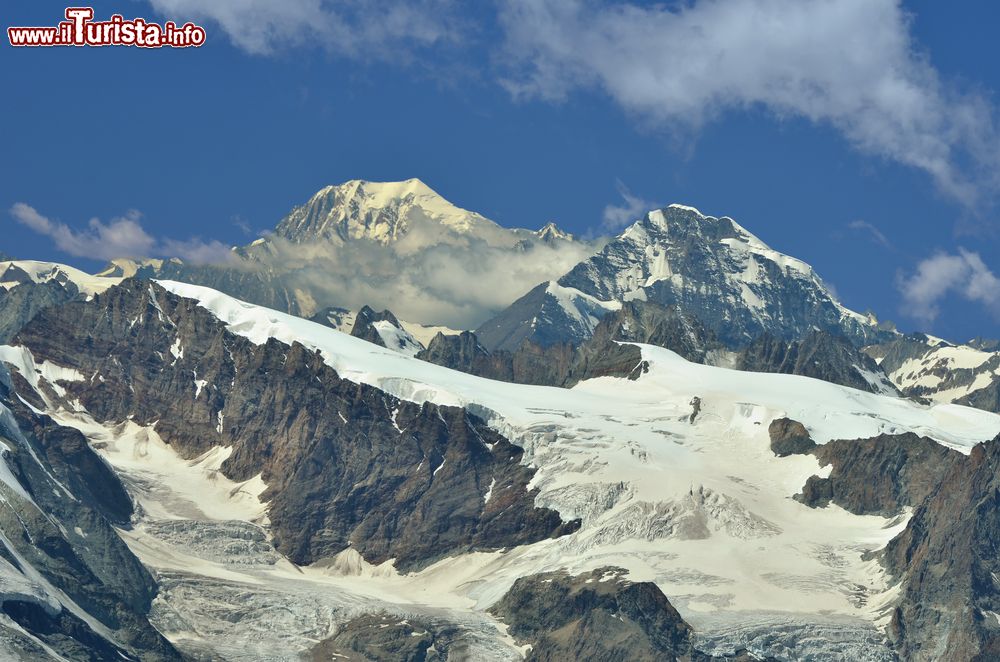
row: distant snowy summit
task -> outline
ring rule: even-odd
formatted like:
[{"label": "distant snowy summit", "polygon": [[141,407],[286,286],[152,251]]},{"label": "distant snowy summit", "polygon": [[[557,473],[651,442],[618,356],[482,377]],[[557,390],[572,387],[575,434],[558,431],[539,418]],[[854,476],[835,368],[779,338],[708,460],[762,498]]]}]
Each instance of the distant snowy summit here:
[{"label": "distant snowy summit", "polygon": [[543,345],[559,342],[578,342],[589,336],[602,316],[627,301],[646,301],[665,306],[675,306],[694,315],[726,345],[740,348],[765,333],[784,339],[796,339],[815,329],[845,336],[860,346],[874,342],[884,331],[873,316],[859,314],[844,307],[809,264],[774,250],[730,218],[708,216],[692,207],[675,204],[647,213],[593,256],[585,259],[555,281],[538,286],[505,311],[479,328],[478,333],[488,348],[510,348],[529,338]]},{"label": "distant snowy summit", "polygon": [[322,188],[280,220],[273,231],[247,245],[233,248],[233,259],[223,264],[195,265],[175,260],[114,260],[103,274],[168,279],[212,287],[254,303],[309,318],[329,307],[358,310],[364,305],[392,309],[415,323],[470,328],[502,309],[539,280],[557,277],[599,247],[598,243],[578,238],[549,222],[538,230],[504,227],[480,214],[459,208],[417,178],[398,182],[351,181]]},{"label": "distant snowy summit", "polygon": [[476,238],[494,245],[514,245],[524,241],[575,241],[574,237],[550,222],[538,231],[503,227],[478,213],[463,209],[451,203],[419,179],[415,178],[397,182],[375,182],[356,180],[325,187],[312,196],[306,203],[293,209],[275,228],[274,237],[300,244],[322,241],[340,243],[356,240],[368,240],[383,244],[401,241],[415,233],[420,233],[420,237],[410,237],[414,244],[423,244],[448,238]]}]

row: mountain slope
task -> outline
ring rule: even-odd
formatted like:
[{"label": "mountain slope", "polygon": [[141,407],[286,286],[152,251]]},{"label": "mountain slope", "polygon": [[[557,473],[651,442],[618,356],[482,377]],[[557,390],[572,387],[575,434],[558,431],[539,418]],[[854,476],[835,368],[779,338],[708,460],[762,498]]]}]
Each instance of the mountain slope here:
[{"label": "mountain slope", "polygon": [[[189,284],[129,281],[87,300],[45,309],[22,331],[4,357],[26,381],[48,374],[34,401],[60,423],[78,428],[122,476],[142,508],[133,527],[120,533],[164,587],[152,611],[154,623],[188,651],[234,659],[289,658],[329,638],[332,624],[352,624],[356,631],[328,644],[340,650],[367,628],[358,616],[383,612],[433,628],[435,646],[467,646],[475,659],[515,659],[516,651],[485,610],[503,597],[518,578],[561,570],[580,575],[613,562],[638,582],[652,581],[695,632],[693,645],[715,655],[747,648],[755,656],[892,659],[879,628],[899,603],[892,579],[872,556],[907,526],[906,515],[853,514],[835,506],[815,508],[791,498],[823,470],[814,456],[775,457],[767,429],[775,418],[792,417],[815,443],[911,432],[964,453],[1000,431],[1000,416],[953,405],[927,406],[796,376],[742,372],[692,363],[660,347],[631,344],[648,369],[634,381],[607,377],[583,381],[570,389],[507,384],[446,369],[317,324]],[[289,614],[276,629],[273,614]],[[635,324],[641,310],[621,321]]]},{"label": "mountain slope", "polygon": [[[876,552],[906,523],[877,516],[852,516],[839,509],[813,509],[789,499],[820,469],[813,458],[774,458],[766,430],[771,418],[785,414],[802,421],[818,444],[837,437],[868,438],[884,432],[913,431],[967,452],[976,442],[1000,431],[1000,418],[951,404],[928,407],[795,376],[751,374],[692,364],[658,347],[640,347],[650,371],[635,382],[609,378],[587,381],[570,390],[520,386],[480,379],[435,366],[301,320],[248,306],[205,289],[165,282],[170,291],[194,298],[235,331],[264,346],[270,337],[316,349],[342,378],[379,386],[408,400],[463,406],[487,416],[490,424],[526,446],[525,460],[537,466],[538,502],[583,520],[579,533],[489,557],[459,557],[405,581],[445,582],[435,590],[473,597],[488,607],[519,576],[569,567],[571,571],[593,568],[613,554],[616,562],[642,578],[654,579],[686,619],[718,648],[724,640],[734,650],[749,642],[761,653],[780,645],[795,650],[822,650],[815,632],[836,628],[845,650],[870,650],[875,623],[895,597],[876,562],[862,559],[862,551]],[[385,578],[384,591],[402,590],[403,580]],[[711,619],[698,605],[713,604]],[[783,616],[760,617],[773,608]]]},{"label": "mountain slope", "polygon": [[954,345],[940,339],[920,334],[913,334],[868,347],[865,351],[877,361],[884,372],[905,395],[940,402],[956,402],[995,412],[1000,411],[1000,351],[979,349],[970,345]]},{"label": "mountain slope", "polygon": [[[152,577],[116,534],[113,525],[128,527],[133,505],[114,472],[102,462],[76,430],[62,427],[41,412],[60,389],[58,378],[70,375],[64,371],[45,369],[43,373],[13,374],[0,363],[0,497],[0,655],[3,659],[20,660],[56,659],[61,660],[180,660],[179,654],[146,620],[158,588]],[[0,352],[0,361],[20,361],[17,353]]]},{"label": "mountain slope", "polygon": [[814,329],[845,336],[858,345],[867,344],[882,335],[876,320],[845,309],[808,264],[773,250],[729,218],[709,217],[690,207],[674,205],[646,214],[592,257],[586,259],[558,279],[558,287],[568,289],[574,296],[524,299],[477,329],[487,346],[508,348],[529,337],[542,344],[560,341],[578,343],[587,337],[594,324],[563,327],[563,320],[598,316],[624,301],[638,299],[678,307],[695,316],[728,347],[741,348],[766,332],[783,340],[795,340]]},{"label": "mountain slope", "polygon": [[[14,342],[30,350],[33,363],[49,362],[89,378],[66,380],[67,406],[72,411],[78,406],[104,425],[131,423],[147,428],[184,457],[195,458],[220,445],[231,450],[220,471],[234,482],[261,480],[268,485],[269,518],[277,549],[297,563],[310,563],[352,547],[373,563],[395,558],[400,567],[418,566],[446,553],[469,549],[490,549],[529,542],[574,530],[553,511],[532,507],[531,471],[517,463],[522,452],[462,410],[403,403],[377,389],[344,381],[314,353],[295,343],[290,349],[272,341],[259,347],[229,332],[205,310],[148,282],[129,280],[88,301],[47,309],[20,331]],[[480,500],[489,479],[497,481],[505,490],[489,503]]]}]

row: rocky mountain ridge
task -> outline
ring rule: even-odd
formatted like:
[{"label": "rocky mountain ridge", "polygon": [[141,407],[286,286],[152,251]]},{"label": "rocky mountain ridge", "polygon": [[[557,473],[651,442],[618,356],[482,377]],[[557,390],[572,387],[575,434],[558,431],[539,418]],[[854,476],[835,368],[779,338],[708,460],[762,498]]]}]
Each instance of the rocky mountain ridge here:
[{"label": "rocky mountain ridge", "polygon": [[[561,522],[556,512],[532,507],[531,471],[517,462],[522,452],[463,410],[404,402],[375,389],[344,381],[312,351],[271,341],[260,348],[231,333],[205,310],[147,281],[127,280],[88,301],[44,310],[18,333],[13,342],[29,350],[35,362],[49,362],[91,377],[64,384],[68,395],[101,423],[120,423],[127,420],[152,429],[183,457],[194,458],[219,445],[234,449],[220,470],[237,483],[259,475],[268,486],[269,518],[277,549],[297,563],[310,563],[352,547],[373,564],[394,558],[400,567],[417,566],[458,550],[499,548],[571,532],[575,525]],[[483,498],[493,482],[495,498]]]},{"label": "rocky mountain ridge", "polygon": [[[785,340],[795,340],[815,329],[847,337],[857,345],[866,345],[887,336],[889,329],[881,327],[876,319],[855,313],[844,307],[807,263],[775,251],[728,217],[715,218],[683,205],[672,205],[646,214],[600,250],[557,279],[557,289],[547,286],[544,294],[537,288],[477,330],[486,347],[511,349],[527,337],[542,345],[560,341],[578,343],[587,338],[599,318],[625,301],[638,299],[668,306],[677,305],[699,318],[728,347],[738,349],[767,333]],[[577,325],[566,325],[565,319],[581,320]]]}]

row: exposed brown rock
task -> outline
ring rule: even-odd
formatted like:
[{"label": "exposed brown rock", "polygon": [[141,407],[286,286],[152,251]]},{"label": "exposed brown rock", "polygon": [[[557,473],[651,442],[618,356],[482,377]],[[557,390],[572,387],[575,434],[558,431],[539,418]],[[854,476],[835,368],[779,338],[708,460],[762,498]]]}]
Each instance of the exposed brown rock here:
[{"label": "exposed brown rock", "polygon": [[519,643],[532,645],[526,657],[529,662],[562,662],[592,660],[612,662],[676,661],[707,662],[724,659],[747,662],[752,659],[745,651],[738,651],[728,658],[717,658],[697,651],[692,644],[692,630],[653,582],[633,582],[625,578],[628,571],[612,566],[572,576],[563,570],[518,578],[504,597],[489,610],[509,626],[509,631]]},{"label": "exposed brown rock", "polygon": [[773,420],[769,426],[769,433],[772,451],[779,457],[784,457],[794,454],[805,454],[817,447],[810,437],[805,427],[799,422],[786,418],[778,418]]},{"label": "exposed brown rock", "polygon": [[[151,283],[132,279],[86,302],[44,311],[20,333],[16,341],[29,347],[37,358],[72,368],[93,378],[65,386],[97,419],[108,422],[132,421],[151,426],[184,457],[194,457],[217,445],[234,447],[221,471],[238,482],[260,474],[269,487],[265,494],[276,547],[296,563],[310,563],[353,546],[369,561],[377,563],[394,557],[401,568],[413,568],[450,553],[521,545],[575,530],[579,522],[563,523],[555,511],[534,507],[535,491],[526,489],[534,471],[520,463],[522,451],[462,409],[401,401],[373,387],[342,380],[317,352],[271,340],[260,347],[230,332],[210,312]],[[492,483],[490,502],[484,498]]]}]

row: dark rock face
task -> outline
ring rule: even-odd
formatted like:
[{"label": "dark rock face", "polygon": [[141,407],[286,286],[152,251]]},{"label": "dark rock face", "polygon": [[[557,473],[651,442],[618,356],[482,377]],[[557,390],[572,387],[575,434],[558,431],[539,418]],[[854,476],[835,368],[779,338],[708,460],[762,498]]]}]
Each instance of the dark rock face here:
[{"label": "dark rock face", "polygon": [[1000,340],[980,337],[977,337],[970,340],[967,344],[969,346],[982,351],[993,352],[1000,351]]},{"label": "dark rock face", "polygon": [[1000,557],[996,550],[1000,535],[1000,438],[975,447],[970,455],[951,463],[940,482],[915,511],[905,530],[888,544],[884,554],[885,566],[903,582],[901,601],[893,616],[888,633],[904,659],[957,661],[962,660],[996,660],[1000,655],[1000,622],[994,614],[1000,613]]},{"label": "dark rock face", "polygon": [[856,348],[845,337],[814,330],[800,340],[786,341],[771,335],[762,336],[743,349],[732,352],[692,314],[675,305],[669,307],[641,301],[623,303],[621,309],[604,315],[589,337],[575,345],[554,341],[542,346],[526,336],[515,349],[490,349],[476,334],[435,338],[426,350],[417,354],[418,358],[483,377],[519,383],[569,387],[584,379],[605,376],[636,378],[646,370],[639,348],[625,343],[651,344],[670,349],[692,362],[711,363],[721,356],[729,356],[725,363],[740,370],[803,375],[870,392],[896,393],[896,389],[873,359]]},{"label": "dark rock face", "polygon": [[783,341],[772,335],[766,334],[758,338],[742,351],[737,366],[740,370],[802,375],[871,392],[896,393],[896,389],[886,376],[881,367],[869,356],[857,349],[843,336],[821,331],[812,331],[801,339],[789,342]]},{"label": "dark rock face", "polygon": [[[910,433],[854,440],[837,440],[809,449],[805,441],[795,444],[816,456],[823,466],[833,464],[829,478],[810,477],[798,498],[812,508],[834,503],[857,515],[898,516],[906,505],[916,508],[906,527],[881,553],[885,568],[903,585],[887,634],[902,659],[923,661],[996,660],[1000,654],[1000,618],[1000,560],[995,549],[1000,536],[1000,438],[975,447],[968,458],[927,438]],[[805,429],[793,420],[781,419],[771,425],[773,443],[801,439]]]},{"label": "dark rock face", "polygon": [[334,636],[317,644],[309,654],[314,662],[327,662],[331,660],[343,660],[354,662],[442,662],[448,658],[448,631],[442,632],[433,626],[413,619],[402,619],[385,614],[368,614],[354,619],[340,627]]},{"label": "dark rock face", "polygon": [[[480,325],[475,332],[481,343],[490,350],[516,351],[526,340],[542,347],[559,344],[575,345],[587,339],[592,333],[592,326],[581,322],[581,316],[568,312],[559,298],[550,292],[551,283],[545,282],[535,287],[493,318]],[[581,298],[574,304],[588,314],[599,319],[608,311]]]},{"label": "dark rock face", "polygon": [[[687,660],[701,662],[722,659],[701,653],[692,646],[692,630],[653,582],[633,582],[624,578],[627,572],[621,568],[605,567],[574,576],[563,571],[534,575],[518,579],[500,601],[489,610],[509,626],[509,631],[518,642],[532,645],[526,659],[530,662],[559,662],[575,660],[597,660],[613,662]],[[725,659],[750,661],[751,657],[741,651]]]},{"label": "dark rock face", "polygon": [[[47,307],[61,304],[79,297],[77,287],[70,282],[63,284],[56,282],[33,283],[30,279],[7,291],[0,287],[0,344],[6,344],[28,322],[41,310]],[[0,275],[0,281],[5,279]]]},{"label": "dark rock face", "polygon": [[823,466],[834,466],[828,478],[811,477],[804,486],[801,501],[813,507],[822,507],[832,502],[855,514],[875,514],[890,517],[900,514],[905,506],[917,506],[937,487],[952,465],[961,459],[962,455],[928,438],[908,433],[899,435],[880,435],[871,439],[835,440],[816,447],[812,452]]},{"label": "dark rock face", "polygon": [[343,380],[317,354],[297,344],[290,347],[273,340],[261,346],[228,332],[223,324],[194,302],[174,296],[153,283],[129,280],[86,303],[74,303],[44,311],[18,335],[17,342],[30,348],[36,358],[69,367],[93,378],[64,385],[100,421],[119,422],[129,418],[142,425],[156,424],[156,431],[184,457],[194,457],[217,445],[234,447],[221,471],[238,482],[260,475],[266,483],[274,545],[296,563],[310,563],[353,546],[371,563],[396,558],[398,568],[410,569],[450,553],[521,545],[575,530],[579,522],[563,523],[555,511],[533,507],[535,491],[526,489],[534,471],[520,464],[522,451],[462,409],[401,401],[375,388]]},{"label": "dark rock face", "polygon": [[957,404],[969,406],[991,412],[1000,413],[1000,381],[995,381],[988,386],[975,391],[966,396],[955,401]]},{"label": "dark rock face", "polygon": [[425,349],[416,355],[418,359],[471,374],[501,381],[514,382],[512,357],[510,353],[502,350],[491,353],[485,346],[480,343],[476,334],[469,331],[464,331],[458,335],[445,335],[441,333],[436,334]]},{"label": "dark rock face", "polygon": [[418,350],[423,348],[408,332],[404,330],[402,325],[391,311],[385,310],[377,313],[368,306],[363,306],[356,316],[354,325],[351,331],[351,335],[384,347],[388,346],[376,327],[375,323],[384,322],[395,328],[396,340],[397,345],[388,349],[405,350],[411,348]]},{"label": "dark rock face", "polygon": [[667,348],[692,362],[704,362],[709,351],[721,347],[716,336],[701,323],[697,316],[686,312],[678,306],[665,306],[643,301],[623,302],[621,309],[606,316],[595,329],[593,339],[597,348],[603,351],[611,341],[628,341],[654,345]]},{"label": "dark rock face", "polygon": [[287,274],[279,273],[249,261],[235,266],[186,264],[179,261],[168,260],[156,265],[148,264],[140,266],[134,274],[136,278],[171,280],[207,286],[255,304],[297,315],[309,314],[302,308],[294,286]]},{"label": "dark rock face", "polygon": [[347,309],[339,307],[329,306],[318,311],[308,319],[314,322],[339,330],[343,330],[354,313]]},{"label": "dark rock face", "polygon": [[400,325],[398,320],[391,312],[387,310],[377,313],[368,306],[364,306],[359,312],[354,325],[351,331],[351,335],[368,341],[380,346],[386,347],[380,335],[373,325],[375,322],[384,321],[388,322],[399,329]]},{"label": "dark rock face", "polygon": [[692,654],[691,629],[656,586],[651,582],[636,583],[623,579],[625,571],[614,568],[602,568],[576,577],[563,572],[547,573],[518,579],[509,591],[490,611],[509,625],[509,631],[518,641],[532,644],[528,660],[674,660]]},{"label": "dark rock face", "polygon": [[811,439],[805,427],[799,422],[786,418],[779,418],[772,421],[769,427],[769,434],[771,441],[771,448],[777,457],[784,457],[794,454],[806,454],[816,448],[816,444]]},{"label": "dark rock face", "polygon": [[[176,660],[180,656],[145,619],[157,589],[151,576],[117,535],[110,523],[127,524],[133,505],[114,472],[94,454],[77,431],[60,427],[47,416],[37,414],[18,398],[26,383],[16,387],[6,368],[0,365],[0,438],[9,450],[2,454],[16,481],[31,496],[28,502],[7,484],[0,485],[4,497],[0,509],[0,531],[4,536],[0,549],[0,574],[26,577],[22,581],[38,585],[37,573],[86,613],[114,633],[117,642],[94,630],[61,599],[55,604],[28,593],[6,592],[0,599],[4,613],[23,628],[68,659],[123,659]],[[30,657],[31,642],[0,635],[2,639]],[[26,401],[39,395],[25,394]]]},{"label": "dark rock face", "polygon": [[415,354],[420,359],[486,378],[523,384],[569,387],[584,379],[606,376],[637,378],[645,368],[638,348],[607,341],[603,338],[594,338],[577,348],[567,344],[556,344],[544,347],[526,339],[516,351],[499,350],[488,352],[472,331],[455,336],[446,336],[439,334],[433,338],[427,349]]},{"label": "dark rock face", "polygon": [[[5,600],[2,606],[3,613],[16,623],[65,657],[74,660],[138,660],[121,652],[119,648],[93,631],[84,621],[65,610],[52,614],[34,602],[13,600]],[[51,657],[40,649],[34,659],[46,659]]]}]

